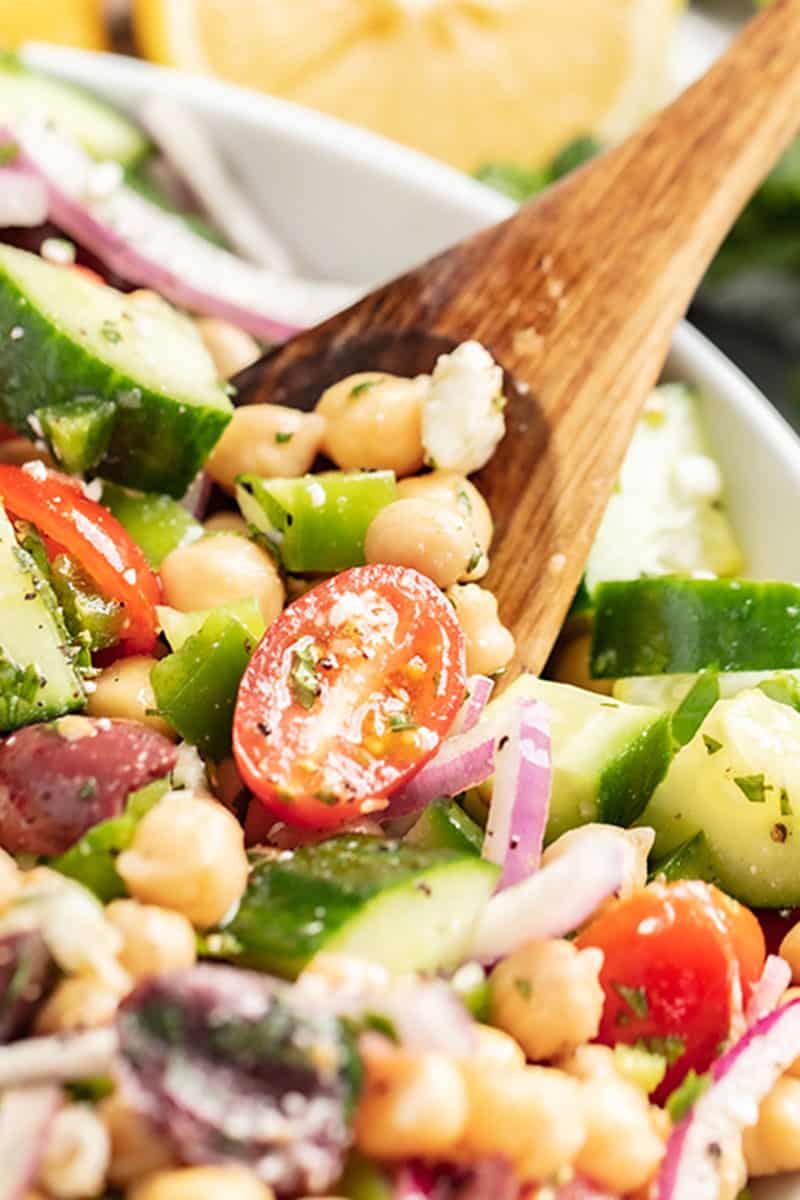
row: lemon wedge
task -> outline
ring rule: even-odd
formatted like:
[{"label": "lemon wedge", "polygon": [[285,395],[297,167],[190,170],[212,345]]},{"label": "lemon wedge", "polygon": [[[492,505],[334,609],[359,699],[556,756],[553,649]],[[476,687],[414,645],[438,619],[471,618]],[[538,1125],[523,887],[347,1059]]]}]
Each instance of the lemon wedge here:
[{"label": "lemon wedge", "polygon": [[15,47],[28,40],[37,40],[98,50],[108,48],[103,12],[103,0],[24,0],[20,3],[0,3],[0,48],[6,49]]},{"label": "lemon wedge", "polygon": [[570,139],[590,131],[610,140],[624,135],[664,98],[667,52],[680,0],[375,0],[134,0],[135,25],[141,50],[154,60],[212,74],[303,103],[359,124],[471,171],[492,158],[535,164],[547,160]]}]

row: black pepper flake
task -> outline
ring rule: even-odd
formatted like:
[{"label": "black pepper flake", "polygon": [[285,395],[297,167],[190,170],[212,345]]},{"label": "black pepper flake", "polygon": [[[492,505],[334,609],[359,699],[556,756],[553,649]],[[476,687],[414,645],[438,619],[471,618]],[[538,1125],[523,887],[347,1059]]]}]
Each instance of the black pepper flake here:
[{"label": "black pepper flake", "polygon": [[271,731],[270,727],[263,722],[258,722],[257,727],[258,731],[265,737],[271,737]]},{"label": "black pepper flake", "polygon": [[292,512],[286,512],[286,523],[287,527],[293,525],[294,519]]},{"label": "black pepper flake", "polygon": [[500,739],[498,745],[498,751],[503,751],[509,741],[509,735],[503,735]]},{"label": "black pepper flake", "polygon": [[432,895],[432,890],[429,884],[424,881],[419,881],[416,886],[419,891],[428,897]]},{"label": "black pepper flake", "polygon": [[513,835],[510,839],[510,849],[515,849],[519,846],[520,839],[518,835]]},{"label": "black pepper flake", "polygon": [[37,595],[36,591],[32,591],[24,594],[24,600],[28,601],[35,600]]},{"label": "black pepper flake", "polygon": [[788,830],[786,824],[779,822],[773,825],[770,832],[771,839],[777,843],[782,843],[786,842],[788,835]]},{"label": "black pepper flake", "polygon": [[240,485],[247,494],[252,495],[254,494],[254,488],[251,482],[244,480]]},{"label": "black pepper flake", "polygon": [[709,1157],[718,1160],[722,1157],[722,1149],[719,1143],[715,1141],[713,1141],[707,1144],[706,1151]]}]

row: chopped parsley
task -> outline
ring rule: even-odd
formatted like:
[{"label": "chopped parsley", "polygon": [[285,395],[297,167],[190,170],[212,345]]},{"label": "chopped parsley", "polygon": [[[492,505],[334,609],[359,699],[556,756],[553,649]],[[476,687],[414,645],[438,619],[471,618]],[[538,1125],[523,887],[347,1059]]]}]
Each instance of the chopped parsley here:
[{"label": "chopped parsley", "polygon": [[471,574],[478,566],[480,564],[483,552],[480,546],[476,545],[466,567],[466,573]]},{"label": "chopped parsley", "polygon": [[781,788],[780,793],[780,814],[783,816],[793,816],[793,810],[787,789],[785,788]]},{"label": "chopped parsley", "polygon": [[625,1002],[636,1017],[645,1018],[649,1015],[649,1009],[646,990],[642,987],[631,987],[619,982],[614,982],[612,986],[619,996]]},{"label": "chopped parsley", "polygon": [[356,385],[350,390],[348,399],[356,399],[368,390],[381,383],[381,379],[377,378],[363,381]]},{"label": "chopped parsley", "polygon": [[526,1001],[530,1001],[532,994],[532,986],[529,980],[523,977],[518,977],[513,980],[513,986],[522,999]]},{"label": "chopped parsley", "polygon": [[722,748],[723,744],[719,741],[709,735],[703,734],[703,741],[709,755],[712,755],[718,752]]},{"label": "chopped parsley", "polygon": [[388,723],[391,731],[396,732],[411,730],[416,730],[419,726],[410,712],[405,713],[393,713],[389,715]]},{"label": "chopped parsley", "polygon": [[110,343],[117,344],[122,341],[122,334],[114,322],[110,320],[104,320],[100,328],[100,332],[103,338]]},{"label": "chopped parsley", "polygon": [[699,1075],[691,1068],[679,1087],[673,1091],[666,1101],[665,1107],[674,1123],[681,1121],[707,1090],[711,1083],[711,1076],[707,1073]]},{"label": "chopped parsley", "polygon": [[295,699],[305,710],[310,710],[321,689],[321,684],[317,674],[317,664],[319,653],[312,637],[304,636],[296,643],[289,675],[290,685]]},{"label": "chopped parsley", "polygon": [[636,1046],[650,1053],[662,1056],[668,1065],[672,1065],[686,1050],[686,1042],[680,1035],[667,1035],[665,1036],[655,1036],[637,1040]]},{"label": "chopped parsley", "polygon": [[765,803],[766,799],[766,791],[770,789],[770,785],[764,783],[764,773],[751,775],[734,777],[733,781],[750,803]]},{"label": "chopped parsley", "polygon": [[293,432],[284,432],[280,431],[275,434],[275,442],[278,444],[286,444],[290,442],[294,436]]}]

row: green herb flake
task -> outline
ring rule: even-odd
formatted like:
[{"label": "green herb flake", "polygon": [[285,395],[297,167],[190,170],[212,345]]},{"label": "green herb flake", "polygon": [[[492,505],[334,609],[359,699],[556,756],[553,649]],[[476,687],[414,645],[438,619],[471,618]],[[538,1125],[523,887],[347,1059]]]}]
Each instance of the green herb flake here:
[{"label": "green herb flake", "polygon": [[410,730],[415,730],[419,728],[418,722],[414,720],[412,713],[392,713],[389,717],[389,727],[392,732],[400,732]]},{"label": "green herb flake", "polygon": [[466,567],[466,574],[470,574],[477,568],[481,561],[483,554],[481,547],[476,545],[472,555],[469,560]]},{"label": "green herb flake", "polygon": [[709,735],[705,734],[703,736],[703,742],[709,755],[713,755],[723,748],[723,744],[719,741]]},{"label": "green herb flake", "polygon": [[529,980],[523,977],[518,977],[513,980],[513,986],[522,999],[528,1002],[532,996],[532,986]]},{"label": "green herb flake", "polygon": [[0,166],[4,166],[14,161],[17,157],[19,153],[19,148],[18,143],[11,141],[0,144]]},{"label": "green herb flake", "polygon": [[685,1117],[694,1105],[708,1089],[711,1083],[711,1077],[709,1073],[699,1075],[691,1068],[679,1087],[673,1091],[666,1101],[665,1107],[673,1122],[677,1123]]},{"label": "green herb flake", "polygon": [[640,1039],[636,1042],[636,1046],[650,1053],[659,1055],[665,1059],[666,1063],[670,1066],[682,1056],[686,1049],[685,1039],[678,1035],[667,1035],[662,1037],[656,1036]]},{"label": "green herb flake", "polygon": [[793,809],[788,792],[785,788],[781,788],[780,793],[780,814],[783,816],[793,816]]},{"label": "green herb flake", "polygon": [[383,1015],[378,1013],[365,1013],[362,1024],[363,1029],[375,1032],[381,1034],[393,1042],[399,1044],[400,1040],[395,1024],[390,1019]]},{"label": "green herb flake", "polygon": [[316,667],[319,656],[319,652],[312,637],[304,636],[295,644],[291,668],[289,673],[290,685],[295,699],[305,710],[310,710],[321,690],[321,683],[318,677]]},{"label": "green herb flake", "polygon": [[276,444],[286,444],[290,442],[294,436],[293,432],[284,432],[280,431],[275,434],[275,439]]},{"label": "green herb flake", "polygon": [[619,996],[628,1006],[636,1017],[645,1018],[649,1015],[649,1009],[646,990],[642,987],[631,987],[619,982],[614,982],[612,986]]},{"label": "green herb flake", "polygon": [[92,777],[83,780],[78,791],[78,799],[83,800],[87,800],[96,794],[97,787],[96,780]]},{"label": "green herb flake", "polygon": [[104,320],[100,328],[100,332],[103,338],[108,342],[112,344],[119,344],[122,340],[122,334],[114,322],[110,320]]},{"label": "green herb flake", "polygon": [[745,796],[748,801],[752,803],[765,803],[767,790],[770,790],[770,785],[765,784],[763,773],[752,775],[734,777],[733,781]]},{"label": "green herb flake", "polygon": [[703,671],[672,716],[672,731],[675,742],[681,747],[689,743],[696,734],[708,714],[720,696],[718,677],[715,672]]},{"label": "green herb flake", "polygon": [[350,391],[348,399],[356,399],[370,389],[376,386],[382,382],[380,378],[376,378],[363,381],[353,387]]}]

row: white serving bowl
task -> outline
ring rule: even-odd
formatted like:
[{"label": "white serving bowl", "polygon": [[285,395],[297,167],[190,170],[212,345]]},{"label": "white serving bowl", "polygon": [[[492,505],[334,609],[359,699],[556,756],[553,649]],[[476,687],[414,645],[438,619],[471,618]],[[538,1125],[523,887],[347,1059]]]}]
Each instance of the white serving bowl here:
[{"label": "white serving bowl", "polygon": [[[85,86],[132,110],[148,94],[168,95],[199,115],[273,227],[314,272],[371,286],[397,274],[469,234],[508,215],[512,207],[507,200],[465,176],[422,155],[325,116],[247,90],[123,58],[34,45],[24,51],[28,62]],[[795,515],[800,509],[800,440],[744,375],[696,331],[684,323],[677,331],[666,369],[666,377],[688,381],[703,390],[707,427],[724,472],[731,515],[745,551],[750,575],[800,580],[800,538],[796,536]],[[758,1189],[759,1200],[789,1200],[800,1196],[800,1183],[785,1178],[778,1185]]]}]

